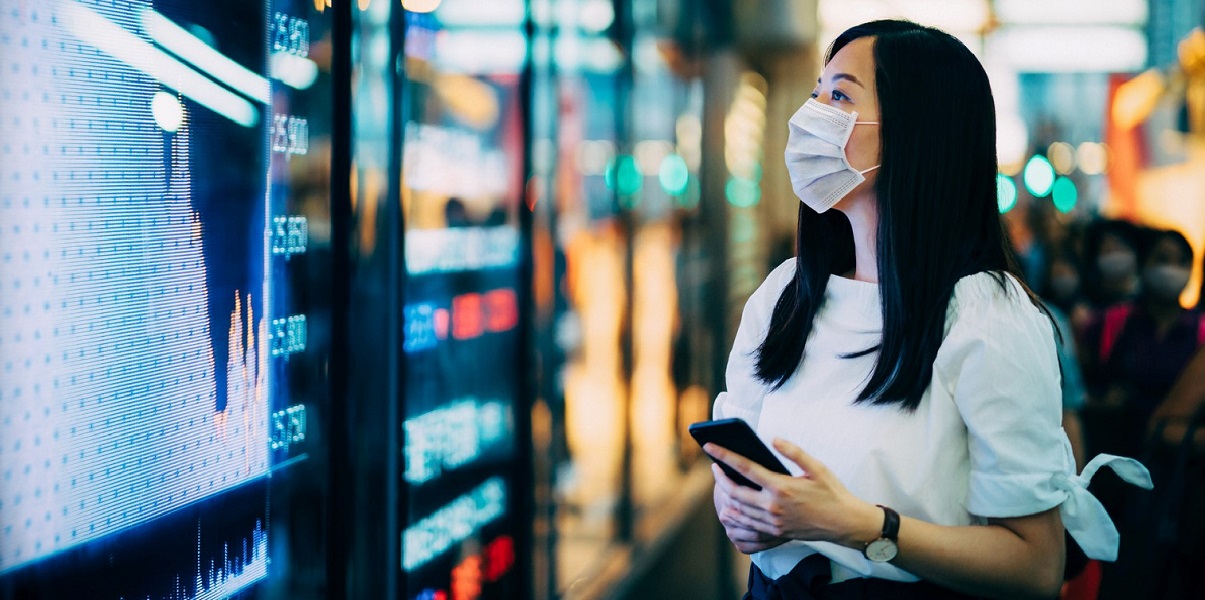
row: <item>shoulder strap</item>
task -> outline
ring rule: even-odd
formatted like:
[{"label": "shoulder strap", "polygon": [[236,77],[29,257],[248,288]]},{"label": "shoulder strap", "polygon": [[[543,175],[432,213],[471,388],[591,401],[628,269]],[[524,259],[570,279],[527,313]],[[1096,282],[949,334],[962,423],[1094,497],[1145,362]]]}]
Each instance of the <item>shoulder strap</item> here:
[{"label": "shoulder strap", "polygon": [[[1122,304],[1108,308],[1105,312],[1099,350],[1099,362],[1102,366],[1106,364],[1118,340],[1133,309],[1131,304]],[[1205,321],[1202,321],[1202,330],[1198,333],[1205,336]]]}]

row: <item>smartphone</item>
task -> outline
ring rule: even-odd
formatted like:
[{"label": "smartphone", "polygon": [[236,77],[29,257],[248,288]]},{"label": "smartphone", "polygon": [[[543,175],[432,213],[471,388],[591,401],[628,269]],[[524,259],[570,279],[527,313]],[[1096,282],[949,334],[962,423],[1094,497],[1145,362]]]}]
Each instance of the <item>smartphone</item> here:
[{"label": "smartphone", "polygon": [[[695,423],[689,426],[689,431],[693,438],[702,446],[707,443],[713,443],[741,455],[771,471],[789,475],[789,471],[762,441],[744,420],[737,418],[732,418]],[[761,491],[761,486],[749,480],[727,464],[712,457],[729,478],[741,485]]]}]

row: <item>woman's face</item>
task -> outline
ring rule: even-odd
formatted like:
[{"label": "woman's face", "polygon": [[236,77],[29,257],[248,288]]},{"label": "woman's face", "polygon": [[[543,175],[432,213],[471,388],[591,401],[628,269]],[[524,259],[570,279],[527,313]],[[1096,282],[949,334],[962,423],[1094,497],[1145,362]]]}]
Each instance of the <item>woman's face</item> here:
[{"label": "woman's face", "polygon": [[[846,112],[857,112],[857,121],[879,121],[879,108],[877,100],[873,51],[874,38],[864,37],[850,42],[831,59],[822,72],[812,96],[818,101]],[[881,148],[880,127],[876,125],[856,125],[846,147],[846,157],[851,167],[860,171],[879,165],[881,161]],[[864,174],[865,180],[844,197],[835,207],[840,208],[847,199],[858,196],[865,190],[872,189],[877,178],[878,168]]]}]

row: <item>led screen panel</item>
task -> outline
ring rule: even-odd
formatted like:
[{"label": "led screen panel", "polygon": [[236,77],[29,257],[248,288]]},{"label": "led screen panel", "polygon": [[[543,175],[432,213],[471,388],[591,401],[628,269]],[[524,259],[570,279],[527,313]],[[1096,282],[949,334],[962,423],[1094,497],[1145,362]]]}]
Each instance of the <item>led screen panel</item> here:
[{"label": "led screen panel", "polygon": [[[405,72],[402,111],[402,202],[405,233],[403,440],[405,506],[401,536],[401,566],[407,599],[520,597],[520,575],[526,567],[523,531],[526,520],[527,468],[516,423],[524,404],[520,397],[525,374],[521,331],[522,233],[519,222],[524,176],[525,135],[521,77],[527,42],[521,26],[525,3],[507,0],[478,11],[476,3],[457,0],[442,3],[433,14],[406,13]],[[518,21],[495,18],[517,13]]]},{"label": "led screen panel", "polygon": [[294,506],[301,495],[322,496],[314,437],[325,404],[324,361],[326,301],[313,279],[323,268],[329,166],[322,50],[329,56],[328,16],[314,2],[1,0],[0,10],[0,305],[0,597],[211,598],[283,588],[291,567],[316,559],[299,552],[291,521],[309,509]]}]

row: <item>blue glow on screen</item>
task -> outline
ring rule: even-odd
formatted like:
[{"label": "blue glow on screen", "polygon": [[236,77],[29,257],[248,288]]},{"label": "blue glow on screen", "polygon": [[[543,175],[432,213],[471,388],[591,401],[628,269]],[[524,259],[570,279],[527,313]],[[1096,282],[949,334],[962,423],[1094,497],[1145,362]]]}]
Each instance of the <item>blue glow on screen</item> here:
[{"label": "blue glow on screen", "polygon": [[[184,102],[184,93],[73,34],[62,23],[65,14],[98,15],[149,45],[151,38],[139,24],[147,0],[97,4],[66,0],[13,7],[5,2],[0,20],[0,319],[0,574],[64,550],[147,522],[176,509],[262,477],[269,470],[268,334],[264,313],[268,279],[252,270],[247,280],[260,283],[221,292],[221,307],[215,306],[204,219],[193,200],[191,110],[207,110]],[[266,532],[258,525],[226,560],[197,566],[196,597],[221,597],[266,575]],[[164,126],[165,92],[179,101],[183,119],[176,130]],[[281,253],[301,253],[298,225]]]}]

